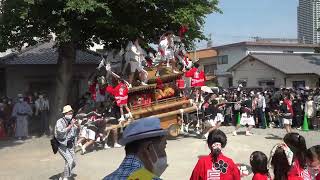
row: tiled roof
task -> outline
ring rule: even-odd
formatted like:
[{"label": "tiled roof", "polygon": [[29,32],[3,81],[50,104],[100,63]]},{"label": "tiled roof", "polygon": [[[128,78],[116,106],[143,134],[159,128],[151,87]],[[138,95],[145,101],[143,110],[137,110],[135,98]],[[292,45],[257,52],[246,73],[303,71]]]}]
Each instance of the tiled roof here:
[{"label": "tiled roof", "polygon": [[310,44],[292,43],[283,43],[265,42],[259,42],[243,41],[245,42],[241,42],[229,44],[213,47],[213,49],[219,49],[231,47],[244,46],[265,46],[282,47],[293,47],[310,48],[315,48],[320,46],[317,44]]},{"label": "tiled roof", "polygon": [[[35,46],[30,47],[25,49],[18,53],[13,53],[6,56],[2,58],[2,64],[11,65],[42,65],[57,64],[58,56],[57,48],[53,47],[55,43],[51,41],[52,42],[41,43]],[[101,57],[98,53],[88,50],[77,50],[76,55],[76,64],[99,64]]]},{"label": "tiled roof", "polygon": [[316,74],[320,75],[320,54],[305,54],[285,53],[255,53],[247,56],[239,62],[230,68],[228,71],[231,71],[236,68],[245,61],[251,59],[249,58],[253,58],[286,74]]},{"label": "tiled roof", "polygon": [[196,50],[196,54],[194,51],[189,52],[189,58],[192,59],[195,57],[200,60],[202,59],[211,58],[217,56],[217,51],[211,48],[207,48],[207,49]]}]

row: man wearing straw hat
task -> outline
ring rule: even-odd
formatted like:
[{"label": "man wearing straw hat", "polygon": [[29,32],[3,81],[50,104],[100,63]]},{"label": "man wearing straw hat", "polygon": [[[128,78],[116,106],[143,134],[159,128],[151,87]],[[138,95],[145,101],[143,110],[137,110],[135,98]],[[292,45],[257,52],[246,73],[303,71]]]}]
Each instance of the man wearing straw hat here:
[{"label": "man wearing straw hat", "polygon": [[79,125],[75,119],[73,119],[73,110],[70,105],[67,105],[63,107],[63,112],[62,110],[63,117],[59,119],[56,123],[55,130],[55,137],[59,143],[58,150],[60,154],[63,158],[65,161],[65,165],[64,169],[63,178],[59,179],[67,180],[71,178],[72,174],[72,170],[75,166],[75,153],[74,151],[75,139]]},{"label": "man wearing straw hat", "polygon": [[104,180],[115,180],[113,179],[121,180],[134,179],[155,180],[159,180],[162,173],[164,172],[168,165],[167,162],[167,158],[165,149],[166,147],[166,136],[167,132],[160,127],[160,119],[153,117],[150,117],[137,120],[132,123],[124,130],[122,140],[121,138],[119,144],[125,145],[125,149],[126,155],[123,161],[120,165],[119,168],[109,175],[104,178]]}]

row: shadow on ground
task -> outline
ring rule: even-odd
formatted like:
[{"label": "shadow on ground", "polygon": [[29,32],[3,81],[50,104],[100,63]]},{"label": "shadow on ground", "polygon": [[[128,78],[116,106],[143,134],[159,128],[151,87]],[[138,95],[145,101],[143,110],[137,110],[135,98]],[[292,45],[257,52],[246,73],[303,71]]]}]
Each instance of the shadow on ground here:
[{"label": "shadow on ground", "polygon": [[8,139],[0,140],[0,149],[7,147],[12,147],[24,144],[25,143],[27,142],[25,141],[18,141],[14,138],[6,138]]},{"label": "shadow on ground", "polygon": [[277,140],[281,140],[284,138],[274,134],[267,134],[268,135],[264,138],[266,139]]},{"label": "shadow on ground", "polygon": [[[57,173],[59,174],[54,175],[48,178],[51,180],[59,180],[60,176],[61,178],[62,173]],[[77,177],[77,174],[72,174],[72,177],[68,179],[73,180],[77,179],[74,177]]]}]

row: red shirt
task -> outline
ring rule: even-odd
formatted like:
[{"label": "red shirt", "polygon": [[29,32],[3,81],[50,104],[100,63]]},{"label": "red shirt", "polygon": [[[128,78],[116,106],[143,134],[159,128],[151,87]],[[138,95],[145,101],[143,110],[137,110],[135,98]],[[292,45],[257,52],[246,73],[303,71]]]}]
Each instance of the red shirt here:
[{"label": "red shirt", "polygon": [[128,88],[125,84],[121,83],[120,83],[114,88],[111,86],[107,86],[106,91],[115,97],[116,102],[118,106],[124,105],[127,104],[128,100]]},{"label": "red shirt", "polygon": [[294,114],[292,106],[292,104],[291,100],[287,99],[285,99],[284,102],[286,104],[289,111],[292,115]]},{"label": "red shirt", "polygon": [[301,167],[300,166],[298,159],[295,159],[292,167],[288,174],[288,176],[295,177],[300,177],[298,178],[306,180],[310,180],[312,179],[310,174],[308,170]]},{"label": "red shirt", "polygon": [[186,77],[191,77],[191,87],[198,87],[205,86],[205,80],[206,80],[204,71],[202,71],[198,72],[198,68],[192,67],[194,68],[192,68],[188,71],[185,74]]},{"label": "red shirt", "polygon": [[320,173],[316,176],[316,180],[320,180]]},{"label": "red shirt", "polygon": [[240,180],[240,172],[238,168],[233,161],[233,160],[227,157],[222,154],[220,154],[217,159],[217,162],[213,164],[212,161],[211,155],[205,156],[200,158],[197,163],[194,169],[190,178],[190,180],[209,180],[213,179],[230,180]]},{"label": "red shirt", "polygon": [[258,173],[254,174],[254,175],[252,179],[253,180],[268,180],[269,179],[267,175],[259,173]]}]

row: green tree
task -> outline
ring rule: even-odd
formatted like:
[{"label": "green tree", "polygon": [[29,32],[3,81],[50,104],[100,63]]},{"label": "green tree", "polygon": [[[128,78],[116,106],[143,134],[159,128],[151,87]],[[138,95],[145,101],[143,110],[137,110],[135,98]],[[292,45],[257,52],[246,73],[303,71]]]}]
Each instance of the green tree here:
[{"label": "green tree", "polygon": [[168,30],[177,31],[181,25],[187,25],[189,29],[185,39],[187,45],[191,45],[194,39],[206,39],[202,30],[205,20],[206,15],[215,12],[221,12],[217,7],[218,0],[0,0],[1,4],[0,15],[0,51],[4,51],[9,48],[14,48],[19,49],[26,44],[30,46],[42,41],[47,41],[51,39],[50,33],[55,33],[59,55],[58,62],[58,69],[56,81],[56,93],[53,111],[51,118],[51,124],[54,124],[57,114],[66,102],[69,87],[72,77],[72,65],[75,60],[76,49],[82,49],[87,48],[95,43],[103,43],[108,48],[119,48],[124,46],[128,40],[138,35],[142,35],[146,43],[157,43],[161,34]]}]

